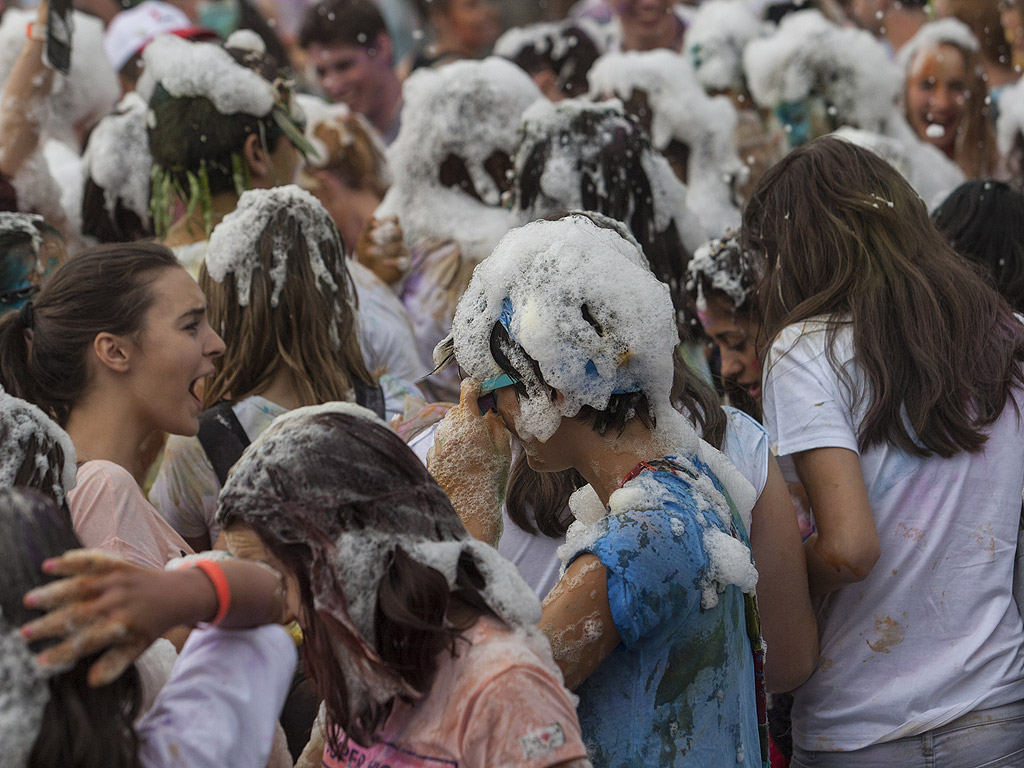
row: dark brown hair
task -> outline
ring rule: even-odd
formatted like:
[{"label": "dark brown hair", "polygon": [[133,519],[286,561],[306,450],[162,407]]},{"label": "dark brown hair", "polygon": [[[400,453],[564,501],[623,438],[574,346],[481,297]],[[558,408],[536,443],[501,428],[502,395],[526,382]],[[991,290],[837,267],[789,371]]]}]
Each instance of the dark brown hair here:
[{"label": "dark brown hair", "polygon": [[314,44],[325,46],[342,45],[362,47],[369,50],[375,48],[379,35],[389,33],[377,5],[371,0],[322,0],[306,10],[298,34],[298,41],[301,48],[305,49]]},{"label": "dark brown hair", "polygon": [[[43,722],[27,763],[28,768],[139,768],[138,743],[133,724],[141,706],[141,685],[134,665],[112,684],[99,688],[89,686],[86,679],[88,670],[98,657],[92,656],[81,660],[70,670],[48,680],[50,698],[43,713]],[[82,546],[72,528],[70,520],[54,504],[52,500],[27,489],[0,488],[0,613],[12,626],[19,626],[41,616],[42,612],[26,609],[21,601],[26,591],[53,581],[55,577],[43,574],[43,560]],[[31,652],[38,653],[54,643],[50,640],[28,644]]]},{"label": "dark brown hair", "polygon": [[[285,205],[272,214],[258,240],[259,264],[250,285],[247,305],[241,306],[234,274],[228,274],[222,283],[215,282],[202,264],[199,283],[208,301],[209,323],[225,341],[226,353],[214,361],[217,370],[204,389],[204,407],[208,408],[227,397],[234,403],[264,390],[281,369],[286,369],[303,406],[350,399],[355,378],[370,386],[377,384],[366,366],[358,341],[354,291],[345,262],[344,249],[334,223],[318,203],[312,214],[321,219],[324,235],[317,244],[322,262],[337,285],[337,291],[330,290],[314,270],[306,239],[313,233],[302,230],[302,217]],[[280,260],[274,252],[287,247],[285,283],[274,305],[273,296],[275,289],[269,275]],[[336,326],[337,339],[331,335]]]},{"label": "dark brown hair", "polygon": [[[217,519],[225,529],[240,522],[251,526],[270,553],[296,577],[299,587],[304,635],[303,662],[326,706],[329,724],[339,726],[348,737],[363,745],[373,743],[391,710],[393,699],[381,708],[371,702],[358,711],[350,709],[347,680],[338,653],[362,654],[358,639],[334,614],[317,608],[314,588],[344,597],[344,588],[332,563],[340,536],[359,531],[406,535],[428,541],[459,541],[469,538],[450,501],[405,443],[382,423],[344,412],[323,412],[307,416],[299,429],[271,427],[245,454],[230,475],[219,500]],[[439,653],[454,650],[461,634],[482,615],[494,615],[481,594],[485,582],[472,555],[464,553],[458,562],[454,588],[441,573],[415,561],[398,545],[383,554],[372,637],[361,638],[372,645],[379,659],[367,662],[370,669],[398,678],[414,691],[425,694],[434,679]],[[327,745],[339,752],[343,735],[330,728]]]},{"label": "dark brown hair", "polygon": [[[56,270],[31,303],[31,312],[11,313],[0,319],[0,383],[7,392],[37,405],[62,427],[66,426],[70,411],[82,396],[88,381],[88,352],[97,334],[104,332],[121,335],[133,334],[141,330],[146,312],[152,304],[151,283],[161,270],[181,267],[173,253],[163,245],[151,243],[107,245],[89,249],[69,260]],[[25,324],[31,316],[31,328]]]},{"label": "dark brown hair", "polygon": [[[825,318],[828,359],[850,391],[868,402],[864,419],[857,429],[860,449],[887,443],[913,455],[950,457],[961,451],[978,452],[986,442],[985,428],[998,419],[1014,387],[1024,384],[1024,330],[1005,302],[949,245],[933,225],[922,200],[894,168],[870,151],[833,137],[823,137],[795,150],[763,176],[743,215],[743,247],[766,255],[766,274],[759,291],[767,339],[772,343],[784,327],[812,318]],[[850,374],[836,357],[835,339],[843,328],[851,328],[855,363],[864,376],[865,390],[857,392]]]},{"label": "dark brown hair", "polygon": [[[508,478],[505,503],[510,520],[519,528],[530,534],[541,534],[552,539],[564,537],[573,518],[567,512],[568,499],[574,491],[587,483],[575,469],[553,472],[537,472],[529,466],[526,454],[522,452],[514,457]],[[674,353],[674,376],[671,394],[672,405],[692,421],[704,440],[719,450],[724,442],[727,420],[715,390],[687,366],[677,349]],[[605,413],[591,410],[592,425],[610,419]],[[539,380],[544,383],[539,367],[534,363],[535,372]],[[501,349],[495,350],[492,343],[492,354],[502,354]],[[626,421],[619,428],[617,416],[614,426],[621,431]],[[619,407],[615,414],[625,415]],[[517,396],[524,394],[526,390],[517,392]],[[617,394],[613,399],[625,397]],[[528,360],[533,360],[522,350]]]}]

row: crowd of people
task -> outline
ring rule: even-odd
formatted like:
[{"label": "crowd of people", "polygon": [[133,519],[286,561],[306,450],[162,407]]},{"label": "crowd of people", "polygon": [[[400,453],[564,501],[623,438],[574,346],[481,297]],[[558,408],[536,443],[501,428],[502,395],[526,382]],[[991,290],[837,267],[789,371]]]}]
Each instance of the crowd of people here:
[{"label": "crowd of people", "polygon": [[1024,7],[1021,0],[586,0],[529,4],[477,0],[77,0],[71,14],[42,0],[0,5],[0,767],[7,768],[433,768],[680,766],[686,768],[992,768],[1024,765]]}]

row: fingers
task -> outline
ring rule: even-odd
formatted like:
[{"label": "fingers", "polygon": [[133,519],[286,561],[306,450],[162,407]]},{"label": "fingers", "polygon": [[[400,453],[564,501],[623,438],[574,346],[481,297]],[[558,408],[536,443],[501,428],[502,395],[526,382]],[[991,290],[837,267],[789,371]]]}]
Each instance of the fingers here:
[{"label": "fingers", "polygon": [[97,579],[93,577],[76,577],[68,579],[62,579],[36,588],[26,593],[22,601],[25,607],[37,610],[49,610],[78,601],[82,601],[96,598],[103,591]]},{"label": "fingers", "polygon": [[104,653],[90,668],[87,679],[88,684],[92,687],[101,687],[114,681],[145,651],[148,645],[145,641],[141,640],[117,646]]},{"label": "fingers", "polygon": [[109,621],[105,621],[88,625],[58,644],[48,649],[37,657],[37,662],[43,666],[62,666],[70,664],[119,643],[123,643],[128,637],[128,632],[124,625]]},{"label": "fingers", "polygon": [[68,550],[61,556],[43,561],[43,571],[49,574],[60,576],[72,576],[86,574],[99,574],[126,568],[137,567],[122,558],[98,550],[84,549]]}]

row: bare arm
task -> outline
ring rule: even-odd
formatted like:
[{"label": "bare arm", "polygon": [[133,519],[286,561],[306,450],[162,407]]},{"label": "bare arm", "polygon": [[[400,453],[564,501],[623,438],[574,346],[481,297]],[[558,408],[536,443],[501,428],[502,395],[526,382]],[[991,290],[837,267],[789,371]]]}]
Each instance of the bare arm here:
[{"label": "bare arm", "polygon": [[[47,103],[53,85],[54,73],[43,62],[44,40],[29,39],[25,42],[0,95],[0,174],[10,179],[16,175],[26,158],[36,149],[46,117]],[[42,0],[38,8],[35,24],[46,25],[48,11],[48,0]]]},{"label": "bare arm", "polygon": [[608,597],[606,568],[593,554],[584,554],[575,560],[544,600],[540,627],[551,643],[554,659],[562,670],[567,688],[574,689],[586,679],[621,642],[612,617]]},{"label": "bare arm", "polygon": [[868,576],[881,554],[880,544],[863,477],[859,458],[855,452],[844,448],[820,448],[794,454],[794,463],[806,490],[814,513],[817,530],[805,543],[811,595],[819,596],[864,579]]},{"label": "bare arm", "polygon": [[[146,568],[96,550],[72,550],[43,564],[48,573],[70,577],[37,588],[24,595],[25,606],[50,612],[24,626],[21,631],[26,639],[62,638],[61,643],[46,650],[38,659],[42,665],[61,665],[103,651],[103,656],[90,668],[89,683],[96,687],[114,680],[157,638],[172,628],[212,620],[219,610],[218,595],[210,578],[198,568],[183,568],[172,572]],[[270,568],[251,561],[217,561],[229,586],[230,604],[219,625],[225,628],[243,628],[281,622],[286,610],[283,578]]]},{"label": "bare arm", "polygon": [[791,690],[804,682],[813,670],[819,650],[817,625],[810,599],[806,561],[792,501],[775,458],[770,457],[766,484],[752,512],[751,535],[751,549],[758,572],[757,595],[762,631],[767,647],[765,670],[767,689],[773,693]]}]

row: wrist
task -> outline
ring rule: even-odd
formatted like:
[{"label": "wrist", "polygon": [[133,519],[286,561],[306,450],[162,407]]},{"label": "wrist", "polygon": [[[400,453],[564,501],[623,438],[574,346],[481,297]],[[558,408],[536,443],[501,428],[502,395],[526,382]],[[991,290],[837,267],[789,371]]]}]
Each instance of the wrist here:
[{"label": "wrist", "polygon": [[165,573],[169,580],[168,595],[172,597],[172,613],[174,620],[172,626],[194,626],[199,623],[213,621],[218,611],[219,603],[215,587],[210,579],[198,568],[187,567]]}]

